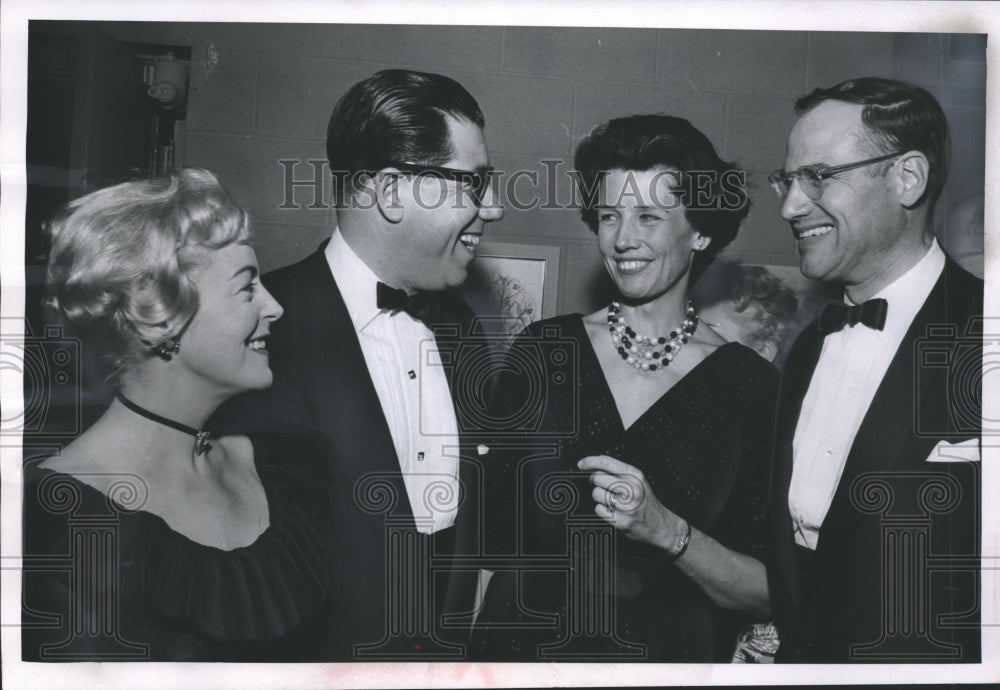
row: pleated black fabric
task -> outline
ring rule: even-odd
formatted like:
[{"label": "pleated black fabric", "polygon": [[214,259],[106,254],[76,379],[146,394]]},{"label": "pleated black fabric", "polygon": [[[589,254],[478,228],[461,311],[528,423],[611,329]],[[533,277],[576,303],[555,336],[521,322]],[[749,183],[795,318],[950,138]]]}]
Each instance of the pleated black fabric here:
[{"label": "pleated black fabric", "polygon": [[[317,638],[311,628],[322,621],[328,586],[328,487],[324,480],[327,460],[325,441],[318,437],[274,433],[251,436],[257,470],[267,496],[271,525],[250,545],[228,551],[197,543],[172,530],[161,518],[141,510],[129,511],[127,502],[113,500],[76,478],[42,469],[25,468],[25,556],[73,559],[72,525],[113,524],[117,535],[117,555],[106,554],[101,564],[90,564],[79,574],[25,570],[25,597],[29,611],[62,614],[62,625],[28,630],[22,635],[25,660],[97,660],[113,658],[144,660],[292,661],[318,657]],[[108,644],[107,635],[80,634],[80,630],[101,630],[109,627],[123,644]],[[101,595],[87,599],[79,590],[88,586]],[[52,496],[70,496],[59,511]],[[101,609],[94,601],[102,601],[111,609]]]}]

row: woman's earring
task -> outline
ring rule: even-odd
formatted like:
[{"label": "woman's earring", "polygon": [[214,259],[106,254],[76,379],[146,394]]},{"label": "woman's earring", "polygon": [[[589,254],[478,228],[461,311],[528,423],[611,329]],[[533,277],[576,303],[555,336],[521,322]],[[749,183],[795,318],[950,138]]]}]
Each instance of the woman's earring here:
[{"label": "woman's earring", "polygon": [[151,352],[165,361],[170,361],[180,348],[180,339],[190,325],[197,311],[195,311],[176,334],[172,336],[160,343],[151,347]]},{"label": "woman's earring", "polygon": [[151,351],[156,355],[165,361],[170,361],[174,355],[179,351],[180,343],[178,334],[157,345],[151,347]]}]

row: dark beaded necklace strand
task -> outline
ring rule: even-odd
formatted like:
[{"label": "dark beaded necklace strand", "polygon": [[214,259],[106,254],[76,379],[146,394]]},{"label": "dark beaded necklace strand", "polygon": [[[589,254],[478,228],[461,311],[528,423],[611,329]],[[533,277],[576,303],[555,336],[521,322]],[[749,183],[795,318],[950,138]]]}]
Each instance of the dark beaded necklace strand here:
[{"label": "dark beaded necklace strand", "polygon": [[622,316],[619,302],[613,301],[608,308],[608,318],[609,330],[613,344],[620,356],[632,367],[646,371],[655,371],[659,369],[666,368],[695,332],[699,319],[689,300],[684,321],[667,335],[652,338],[635,332],[626,322]]}]

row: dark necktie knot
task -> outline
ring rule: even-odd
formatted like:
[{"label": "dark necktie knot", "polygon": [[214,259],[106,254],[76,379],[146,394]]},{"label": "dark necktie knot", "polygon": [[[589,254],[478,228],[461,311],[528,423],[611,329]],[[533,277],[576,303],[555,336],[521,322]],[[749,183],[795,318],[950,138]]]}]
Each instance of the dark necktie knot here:
[{"label": "dark necktie knot", "polygon": [[429,328],[434,316],[436,300],[435,294],[431,292],[418,292],[411,295],[400,289],[391,287],[379,281],[376,287],[377,308],[382,309],[387,309],[393,312],[403,311],[415,318],[425,323]]},{"label": "dark necktie knot", "polygon": [[848,326],[854,326],[860,323],[875,330],[883,330],[887,313],[887,301],[881,298],[866,301],[859,305],[849,305],[842,302],[830,302],[823,309],[817,322],[818,330],[824,335],[839,331]]}]

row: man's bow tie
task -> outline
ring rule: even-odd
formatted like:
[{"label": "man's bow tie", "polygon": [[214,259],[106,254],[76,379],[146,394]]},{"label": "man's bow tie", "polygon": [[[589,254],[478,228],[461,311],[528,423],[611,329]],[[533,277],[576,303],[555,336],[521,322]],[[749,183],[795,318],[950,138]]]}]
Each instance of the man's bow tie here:
[{"label": "man's bow tie", "polygon": [[434,318],[437,301],[435,293],[431,292],[418,292],[412,295],[407,294],[404,290],[393,288],[381,282],[377,282],[377,308],[382,309],[387,309],[393,312],[404,311],[413,317],[423,322],[430,327],[431,320]]},{"label": "man's bow tie", "polygon": [[883,330],[887,313],[887,302],[884,298],[869,300],[859,305],[849,305],[842,302],[830,302],[823,309],[817,322],[818,330],[824,335],[839,331],[848,325],[852,326],[861,323],[875,330]]}]

